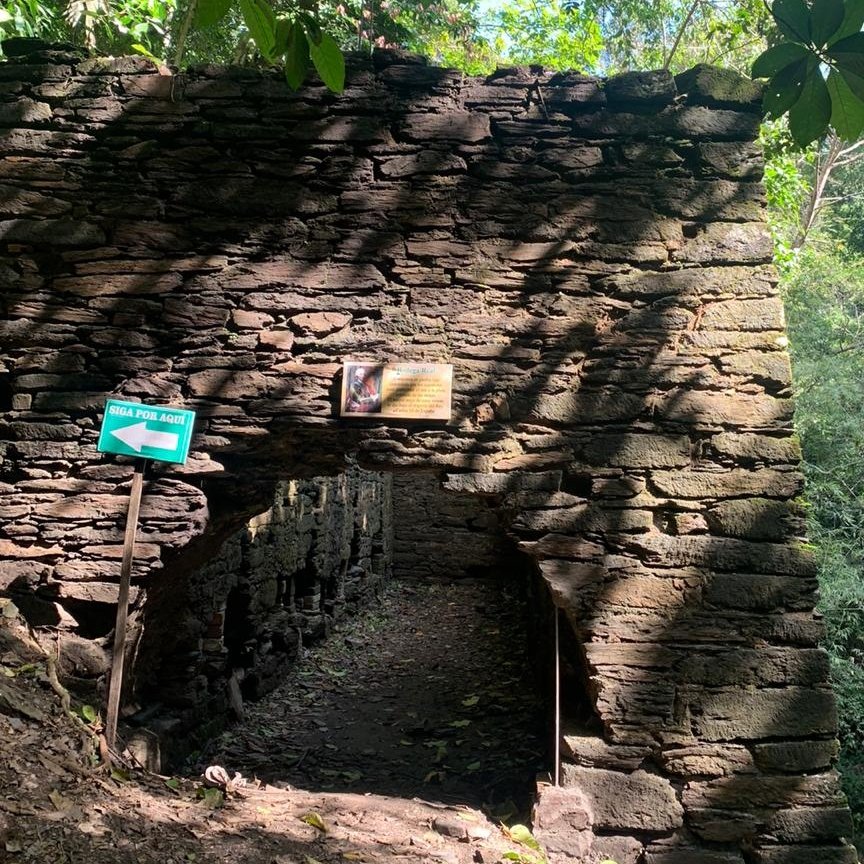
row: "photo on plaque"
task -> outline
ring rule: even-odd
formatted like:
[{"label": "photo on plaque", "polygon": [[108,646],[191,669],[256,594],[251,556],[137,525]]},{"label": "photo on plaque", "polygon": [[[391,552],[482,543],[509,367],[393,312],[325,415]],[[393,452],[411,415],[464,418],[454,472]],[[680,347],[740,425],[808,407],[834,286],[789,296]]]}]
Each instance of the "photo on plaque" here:
[{"label": "photo on plaque", "polygon": [[343,364],[343,376],[340,400],[340,416],[345,417],[417,420],[450,420],[453,365],[433,363],[393,363],[383,364],[372,362],[348,361]]},{"label": "photo on plaque", "polygon": [[382,406],[382,392],[383,366],[378,365],[355,363],[346,363],[344,369],[343,401],[342,410],[342,415],[357,414],[380,413]]}]

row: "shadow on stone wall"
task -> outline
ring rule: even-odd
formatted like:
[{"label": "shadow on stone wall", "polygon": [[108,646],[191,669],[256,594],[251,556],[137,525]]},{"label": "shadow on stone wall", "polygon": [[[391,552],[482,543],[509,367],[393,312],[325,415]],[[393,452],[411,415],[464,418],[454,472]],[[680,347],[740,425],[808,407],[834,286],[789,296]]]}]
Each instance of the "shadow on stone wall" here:
[{"label": "shadow on stone wall", "polygon": [[[98,418],[107,393],[196,407],[202,424],[187,468],[153,471],[142,516],[142,658],[161,653],[172,619],[163,610],[184,604],[184,578],[250,516],[265,509],[276,480],[340,471],[348,456],[378,470],[436,470],[452,491],[493,496],[569,620],[582,655],[568,658],[588,682],[596,721],[566,737],[565,794],[551,804],[540,830],[551,848],[604,851],[623,864],[836,864],[857,859],[840,838],[852,830],[833,771],[835,715],[813,607],[815,568],[800,546],[798,451],[791,434],[789,378],[755,150],[756,94],[741,82],[701,68],[678,79],[651,72],[609,80],[510,69],[482,82],[384,53],[353,68],[343,97],[313,86],[293,95],[274,75],[201,68],[183,76],[157,76],[144,60],[74,60],[48,53],[2,67],[5,179],[0,193],[6,298],[2,492],[4,589],[28,592],[63,624],[64,601],[113,596],[128,467],[94,453]],[[333,416],[339,363],[347,358],[451,361],[455,364],[454,420],[441,428],[342,424]]]}]

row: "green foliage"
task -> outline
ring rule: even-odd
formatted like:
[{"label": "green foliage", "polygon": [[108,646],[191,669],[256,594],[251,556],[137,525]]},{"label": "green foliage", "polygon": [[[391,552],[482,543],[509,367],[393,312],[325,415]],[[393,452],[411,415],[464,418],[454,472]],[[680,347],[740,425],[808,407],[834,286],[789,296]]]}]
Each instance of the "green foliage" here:
[{"label": "green foliage", "polygon": [[864,3],[859,0],[812,0],[809,6],[802,0],[776,0],[771,11],[783,40],[764,51],[752,64],[753,78],[768,78],[763,106],[768,116],[777,119],[789,111],[789,129],[795,143],[803,148],[825,135],[831,125],[841,138],[853,141],[864,129],[864,33],[860,32],[864,19]]},{"label": "green foliage", "polygon": [[498,47],[508,60],[518,63],[536,63],[552,69],[573,69],[583,71],[593,69],[599,61],[603,45],[603,40],[598,19],[575,4],[551,0],[539,4],[531,0],[510,0],[498,11],[496,21],[499,31]]},{"label": "green foliage", "polygon": [[809,508],[809,534],[816,548],[820,574],[820,609],[824,617],[833,680],[838,702],[842,777],[859,833],[864,827],[864,389],[859,386],[864,377],[864,261],[823,233],[808,244],[790,269],[784,287],[796,388],[796,425],[802,441]]}]

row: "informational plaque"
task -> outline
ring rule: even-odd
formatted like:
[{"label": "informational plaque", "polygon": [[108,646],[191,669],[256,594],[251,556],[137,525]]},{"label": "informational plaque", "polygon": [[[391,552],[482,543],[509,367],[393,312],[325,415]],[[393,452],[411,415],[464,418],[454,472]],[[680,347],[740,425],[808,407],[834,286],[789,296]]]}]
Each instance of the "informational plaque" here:
[{"label": "informational plaque", "polygon": [[428,420],[449,420],[451,416],[452,364],[402,363],[380,364],[357,361],[344,362],[340,409],[341,417]]}]

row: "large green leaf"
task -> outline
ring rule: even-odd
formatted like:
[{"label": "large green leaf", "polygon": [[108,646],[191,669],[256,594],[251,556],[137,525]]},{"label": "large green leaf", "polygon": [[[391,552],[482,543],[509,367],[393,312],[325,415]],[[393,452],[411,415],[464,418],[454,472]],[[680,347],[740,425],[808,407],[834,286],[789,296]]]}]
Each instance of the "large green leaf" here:
[{"label": "large green leaf", "polygon": [[231,0],[198,0],[195,15],[196,24],[200,27],[204,28],[209,27],[214,25],[226,15],[231,5]]},{"label": "large green leaf", "polygon": [[245,24],[262,55],[269,60],[273,58],[276,34],[276,19],[272,6],[265,0],[239,0],[241,10]]},{"label": "large green leaf", "polygon": [[797,102],[803,90],[808,68],[809,59],[802,59],[784,68],[771,79],[766,87],[763,99],[763,109],[771,116],[775,118],[780,117]]},{"label": "large green leaf", "polygon": [[849,71],[864,78],[864,33],[857,33],[836,42],[828,48],[827,55],[833,60],[841,71]]},{"label": "large green leaf", "polygon": [[864,23],[864,0],[846,0],[845,7],[845,17],[843,23],[833,35],[831,41],[837,41],[853,34],[860,32]]},{"label": "large green leaf", "polygon": [[289,29],[284,53],[285,59],[284,73],[287,82],[293,90],[297,90],[302,84],[308,71],[310,57],[309,44],[305,33],[299,21],[294,21]]},{"label": "large green leaf", "polygon": [[317,45],[321,43],[322,35],[320,24],[314,16],[305,12],[300,12],[297,19],[305,26],[308,37],[308,41]]},{"label": "large green leaf", "polygon": [[772,14],[776,21],[781,32],[789,38],[801,42],[808,43],[811,37],[810,28],[810,12],[803,0],[776,0],[772,7]]},{"label": "large green leaf", "polygon": [[842,75],[835,70],[831,70],[827,82],[827,86],[831,100],[831,124],[840,138],[849,141],[856,140],[864,131],[864,103],[852,91]]},{"label": "large green leaf", "polygon": [[832,105],[830,95],[820,69],[816,68],[810,71],[800,97],[789,110],[789,127],[793,140],[802,148],[826,133],[832,115]]},{"label": "large green leaf", "polygon": [[345,62],[343,54],[337,42],[328,34],[322,32],[319,44],[309,39],[309,51],[313,63],[324,84],[333,92],[340,93],[344,90],[345,72]]},{"label": "large green leaf", "polygon": [[789,42],[783,42],[765,51],[754,61],[751,72],[752,78],[770,78],[794,62],[807,59],[810,53],[807,48],[799,43]]},{"label": "large green leaf", "polygon": [[841,68],[839,71],[842,77],[854,95],[859,99],[864,100],[864,77],[847,69]]},{"label": "large green leaf", "polygon": [[839,28],[844,20],[846,12],[843,0],[813,0],[811,7],[811,15],[810,26],[813,43],[819,47],[823,46]]}]

